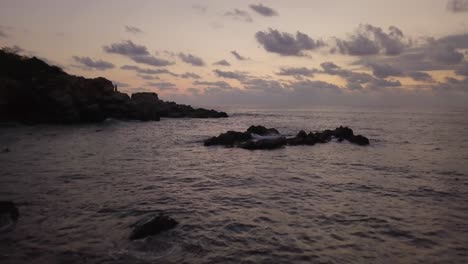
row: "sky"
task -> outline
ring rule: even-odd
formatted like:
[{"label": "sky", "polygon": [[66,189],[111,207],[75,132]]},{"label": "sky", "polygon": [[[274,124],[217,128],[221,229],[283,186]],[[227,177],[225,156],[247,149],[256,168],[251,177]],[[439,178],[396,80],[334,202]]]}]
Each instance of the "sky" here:
[{"label": "sky", "polygon": [[23,55],[38,57],[63,68],[67,73],[93,78],[101,76],[110,79],[124,92],[156,92],[164,99],[199,105],[220,105],[274,107],[306,107],[322,105],[412,107],[464,107],[468,101],[468,0],[340,0],[238,1],[216,0],[80,0],[0,0],[0,46],[12,49]]}]

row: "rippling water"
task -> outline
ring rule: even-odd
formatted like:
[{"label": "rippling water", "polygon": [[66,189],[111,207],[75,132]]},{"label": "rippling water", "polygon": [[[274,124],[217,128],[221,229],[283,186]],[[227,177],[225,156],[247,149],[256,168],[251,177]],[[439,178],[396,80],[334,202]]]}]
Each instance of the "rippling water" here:
[{"label": "rippling water", "polygon": [[[160,122],[123,122],[110,120],[97,125],[63,126],[4,126],[0,128],[0,149],[9,148],[12,152],[0,154],[0,200],[14,200],[19,206],[21,216],[14,231],[0,234],[0,263],[364,263],[468,263],[468,120],[466,112],[446,111],[398,111],[371,109],[343,109],[323,108],[310,110],[233,110],[231,118],[206,120],[164,119]],[[301,129],[320,130],[346,124],[371,139],[371,146],[365,147],[337,142],[310,147],[300,146],[271,151],[249,151],[241,149],[203,146],[202,140],[228,130],[244,130],[254,123],[274,127],[283,133],[293,135]],[[163,211],[180,222],[178,228],[144,240],[130,242],[128,237],[135,222],[154,216]]]}]

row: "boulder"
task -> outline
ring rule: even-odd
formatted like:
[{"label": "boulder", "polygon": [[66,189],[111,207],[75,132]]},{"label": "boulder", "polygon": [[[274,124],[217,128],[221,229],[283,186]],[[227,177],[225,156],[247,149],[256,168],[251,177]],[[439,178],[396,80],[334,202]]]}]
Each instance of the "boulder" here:
[{"label": "boulder", "polygon": [[275,149],[280,148],[286,145],[293,146],[304,145],[311,146],[320,143],[329,143],[333,138],[337,138],[340,142],[345,139],[353,143],[363,146],[371,144],[366,137],[360,135],[356,136],[353,134],[353,130],[347,127],[340,126],[334,130],[329,130],[329,129],[319,132],[311,132],[308,134],[302,129],[295,137],[287,138],[280,136],[280,133],[274,128],[270,129],[260,126],[251,126],[244,132],[229,131],[218,136],[207,139],[204,143],[205,146],[217,145],[234,146],[245,149],[253,150],[260,149]]},{"label": "boulder", "polygon": [[169,230],[174,228],[178,225],[177,221],[167,216],[160,214],[160,215],[141,225],[138,225],[133,231],[130,236],[130,240],[135,240],[158,234],[164,231]]},{"label": "boulder", "polygon": [[232,146],[242,142],[248,141],[248,140],[252,139],[252,137],[250,133],[243,132],[229,131],[227,132],[219,135],[218,137],[214,137],[207,139],[204,143],[205,146],[219,145]]},{"label": "boulder", "polygon": [[239,145],[240,148],[251,150],[269,150],[281,148],[285,146],[287,142],[285,137],[278,137],[276,138],[272,138],[256,140],[251,140],[244,142]]},{"label": "boulder", "polygon": [[356,135],[358,136],[353,136],[347,140],[351,141],[350,142],[361,146],[365,146],[370,144],[370,143],[369,139],[361,135]]},{"label": "boulder", "polygon": [[274,128],[271,128],[269,129],[263,126],[259,125],[257,126],[253,125],[248,128],[246,132],[255,134],[263,136],[270,135],[279,135],[279,131]]}]

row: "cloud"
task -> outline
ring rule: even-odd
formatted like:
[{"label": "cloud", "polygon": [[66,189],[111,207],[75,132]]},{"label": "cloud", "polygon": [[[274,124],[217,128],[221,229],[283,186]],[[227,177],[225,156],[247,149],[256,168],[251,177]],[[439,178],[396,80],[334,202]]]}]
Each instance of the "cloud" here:
[{"label": "cloud", "polygon": [[247,60],[249,59],[247,58],[242,56],[236,51],[231,51],[231,54],[238,60],[242,60],[240,61]]},{"label": "cloud", "polygon": [[193,95],[200,95],[200,90],[196,88],[190,87],[192,88],[187,88],[186,90]]},{"label": "cloud", "polygon": [[210,81],[195,81],[194,80],[193,85],[200,86],[204,86],[213,88],[226,89],[233,89],[233,87],[228,83],[224,81],[208,82]]},{"label": "cloud", "polygon": [[415,71],[417,72],[412,72],[407,75],[412,78],[412,79],[416,81],[433,82],[433,79],[431,75],[425,72],[421,72]]},{"label": "cloud", "polygon": [[191,54],[189,54],[179,53],[178,55],[180,59],[184,62],[188,64],[190,64],[194,66],[199,66],[197,67],[205,66],[205,63],[202,58],[195,56]]},{"label": "cloud", "polygon": [[141,29],[134,26],[132,26],[126,25],[125,27],[125,31],[129,33],[136,34],[143,33],[143,29],[142,31]]},{"label": "cloud", "polygon": [[403,72],[400,70],[388,64],[380,64],[372,63],[368,65],[372,70],[374,75],[375,76],[379,78],[386,78],[392,76],[403,76]]},{"label": "cloud", "polygon": [[199,79],[202,77],[194,73],[187,72],[178,76],[185,79],[190,79],[188,78],[195,79]]},{"label": "cloud", "polygon": [[221,61],[218,61],[214,63],[213,64],[213,65],[226,66],[231,66],[231,65],[228,61],[224,60],[219,60]]},{"label": "cloud", "polygon": [[[325,62],[321,64],[323,70],[321,73],[325,74],[334,75],[338,76],[342,78],[347,82],[346,87],[351,90],[375,89],[382,88],[393,87],[397,87],[401,86],[401,82],[394,80],[389,80],[378,78],[376,78],[369,74],[361,72],[355,72],[350,70],[344,69],[338,66],[332,62]],[[386,71],[387,67],[383,66],[377,74],[378,75],[383,75],[391,73]]]},{"label": "cloud", "polygon": [[285,88],[284,88],[283,84],[278,81],[274,80],[269,80],[261,78],[252,78],[244,81],[242,83],[245,89],[249,90],[264,91],[270,93],[281,93],[285,92]]},{"label": "cloud", "polygon": [[150,86],[156,87],[158,89],[162,91],[171,90],[177,90],[176,85],[174,83],[166,82],[147,82],[147,85]]},{"label": "cloud", "polygon": [[252,4],[253,5],[249,5],[250,8],[259,14],[263,16],[271,17],[272,16],[276,16],[280,15],[273,9],[269,7],[265,6],[261,4],[256,5]]},{"label": "cloud", "polygon": [[217,69],[213,71],[218,77],[222,77],[223,78],[239,80],[239,81],[244,80],[248,78],[248,75],[244,72],[240,72],[236,71],[236,72],[229,71],[225,71],[217,70]]},{"label": "cloud", "polygon": [[148,75],[142,74],[138,74],[136,75],[144,80],[159,80],[161,79],[157,76]]},{"label": "cloud", "polygon": [[137,56],[146,56],[150,54],[145,46],[136,44],[129,40],[119,43],[114,43],[103,47],[103,50],[108,53],[118,54],[130,57]]},{"label": "cloud", "polygon": [[130,86],[129,84],[121,82],[115,81],[112,82],[118,87],[122,87],[125,88]]},{"label": "cloud", "polygon": [[104,70],[112,69],[115,68],[114,64],[101,60],[94,60],[88,57],[85,57],[73,56],[74,61],[89,69]]},{"label": "cloud", "polygon": [[295,36],[291,34],[287,33],[282,33],[276,30],[270,28],[268,31],[260,31],[255,34],[257,41],[263,46],[266,51],[279,54],[283,56],[305,56],[304,52],[307,51],[316,49],[321,47],[325,45],[324,41],[319,40],[315,41],[305,34],[298,31]]},{"label": "cloud", "polygon": [[149,69],[141,68],[137,66],[128,65],[124,65],[120,68],[123,70],[131,70],[136,72],[140,74],[150,75],[167,74],[174,76],[178,76],[178,75],[166,69]]},{"label": "cloud", "polygon": [[237,20],[241,20],[247,22],[251,22],[253,21],[249,13],[245,11],[237,9],[234,9],[234,10],[226,12],[224,15],[225,16],[230,17]]},{"label": "cloud", "polygon": [[465,62],[462,66],[458,67],[455,72],[457,75],[466,76],[468,77],[468,62]]},{"label": "cloud", "polygon": [[339,53],[355,56],[363,56],[381,54],[392,56],[401,54],[410,43],[405,38],[403,33],[398,27],[390,26],[386,34],[380,27],[376,27],[369,24],[360,25],[354,35],[350,35],[349,39],[345,40],[337,38],[336,41],[336,47],[332,49],[332,52],[338,51]]},{"label": "cloud", "polygon": [[468,0],[449,0],[447,4],[447,10],[454,13],[464,12],[468,12]]},{"label": "cloud", "polygon": [[464,56],[462,52],[457,51],[455,47],[451,45],[436,44],[435,47],[431,48],[429,54],[434,60],[445,64],[450,65],[457,64],[464,60]]},{"label": "cloud", "polygon": [[166,60],[151,56],[146,47],[142,45],[136,44],[129,40],[118,43],[114,43],[107,46],[103,46],[103,50],[108,53],[122,55],[127,57],[131,59],[137,63],[145,64],[157,67],[162,67],[174,64],[174,63]]},{"label": "cloud", "polygon": [[193,6],[192,4],[192,9],[196,10],[202,13],[206,13],[207,9],[207,7],[205,5],[195,4]]},{"label": "cloud", "polygon": [[167,66],[175,64],[174,63],[167,60],[158,58],[153,56],[131,56],[133,57],[129,57],[135,62],[138,63],[145,64],[157,67],[162,67]]},{"label": "cloud", "polygon": [[7,38],[8,36],[5,32],[0,29],[0,38]]},{"label": "cloud", "polygon": [[296,79],[300,79],[303,77],[313,77],[316,72],[317,74],[318,70],[316,69],[310,69],[305,67],[301,67],[295,68],[296,67],[292,67],[290,68],[281,68],[277,75],[286,76],[292,76],[296,78]]},{"label": "cloud", "polygon": [[456,35],[450,35],[438,39],[428,38],[422,40],[405,49],[402,54],[395,56],[385,56],[381,54],[369,56],[360,57],[352,64],[357,65],[368,65],[371,63],[398,65],[399,69],[405,72],[433,71],[452,70],[463,61],[465,56],[462,51],[468,49],[468,34],[460,34]]}]

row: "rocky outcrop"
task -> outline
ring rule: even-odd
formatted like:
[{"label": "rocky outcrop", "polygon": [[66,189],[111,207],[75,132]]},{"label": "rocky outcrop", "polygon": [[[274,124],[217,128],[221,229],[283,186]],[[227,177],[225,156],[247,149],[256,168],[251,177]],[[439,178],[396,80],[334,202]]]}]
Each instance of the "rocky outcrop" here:
[{"label": "rocky outcrop", "polygon": [[281,135],[276,129],[272,128],[269,129],[262,126],[252,126],[244,132],[229,131],[218,136],[207,139],[204,143],[205,146],[220,145],[237,147],[251,150],[262,149],[275,149],[283,147],[287,145],[292,146],[305,145],[310,146],[321,143],[328,143],[335,137],[339,143],[346,140],[352,143],[363,146],[371,144],[367,138],[361,135],[354,135],[353,130],[347,127],[339,127],[334,130],[326,130],[319,132],[311,132],[307,133],[302,129],[296,136],[287,138],[287,137]]},{"label": "rocky outcrop", "polygon": [[5,50],[0,50],[0,122],[47,123],[63,123],[100,122],[108,118],[125,119],[148,121],[158,121],[162,117],[183,118],[216,118],[227,117],[226,113],[213,110],[201,109],[195,109],[190,106],[160,100],[156,93],[135,93],[130,96],[117,90],[112,82],[104,78],[88,79],[67,74],[61,69],[55,66],[51,66],[39,59],[20,56]]},{"label": "rocky outcrop", "polygon": [[143,238],[161,233],[161,232],[175,228],[179,223],[175,220],[162,214],[145,223],[136,227],[133,231],[130,236],[130,240],[142,239]]}]

